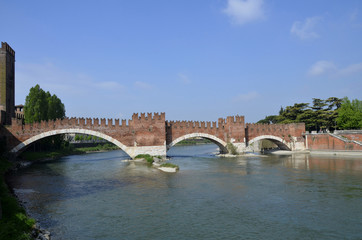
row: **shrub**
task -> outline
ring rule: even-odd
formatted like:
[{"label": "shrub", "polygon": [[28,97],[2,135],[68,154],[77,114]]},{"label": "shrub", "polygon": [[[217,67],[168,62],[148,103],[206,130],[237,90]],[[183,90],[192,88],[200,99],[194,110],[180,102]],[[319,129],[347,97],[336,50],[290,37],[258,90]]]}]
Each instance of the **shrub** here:
[{"label": "shrub", "polygon": [[175,168],[178,170],[179,170],[179,166],[175,164],[169,163],[164,163],[160,165],[160,167],[164,167]]},{"label": "shrub", "polygon": [[227,142],[227,148],[231,154],[236,155],[238,155],[237,149],[233,144],[229,142],[228,144]]},{"label": "shrub", "polygon": [[141,159],[141,158],[145,159],[148,163],[152,164],[154,161],[153,157],[151,155],[147,154],[140,154],[136,156],[135,159]]}]

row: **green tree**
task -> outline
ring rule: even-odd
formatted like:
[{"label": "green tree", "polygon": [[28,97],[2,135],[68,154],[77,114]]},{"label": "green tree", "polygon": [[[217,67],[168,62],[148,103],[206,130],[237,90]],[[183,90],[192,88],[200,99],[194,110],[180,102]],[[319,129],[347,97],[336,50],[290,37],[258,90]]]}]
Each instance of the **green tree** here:
[{"label": "green tree", "polygon": [[[24,107],[24,113],[25,123],[39,122],[43,120],[47,121],[50,120],[63,119],[65,116],[65,109],[64,105],[61,101],[56,95],[52,95],[48,92],[45,92],[38,84],[31,88],[28,95],[27,95]],[[63,145],[63,141],[64,141],[62,137],[57,135],[41,140],[37,145],[38,149],[42,149],[57,148]]]},{"label": "green tree", "polygon": [[361,101],[357,99],[352,100],[352,102],[347,98],[349,97],[344,97],[341,105],[338,111],[337,124],[338,128],[343,129],[362,129],[362,101]]},{"label": "green tree", "polygon": [[56,95],[52,95],[48,92],[46,92],[37,84],[36,86],[31,88],[26,98],[24,109],[24,114],[25,122],[28,123],[39,122],[43,120],[54,120],[58,118],[62,120],[65,116],[65,109],[64,105],[61,101]]},{"label": "green tree", "polygon": [[257,122],[257,123],[268,124],[273,124],[278,123],[278,116],[276,115],[269,115],[271,116],[267,116],[263,119]]},{"label": "green tree", "polygon": [[281,108],[278,115],[274,115],[268,116],[258,122],[259,123],[265,123],[269,124],[273,123],[291,123],[304,122],[306,125],[306,131],[318,131],[321,129],[337,129],[336,120],[338,114],[338,110],[341,106],[343,100],[335,97],[331,97],[325,100],[317,98],[313,98],[312,104],[311,108],[308,103],[296,103],[292,106],[282,107]]}]

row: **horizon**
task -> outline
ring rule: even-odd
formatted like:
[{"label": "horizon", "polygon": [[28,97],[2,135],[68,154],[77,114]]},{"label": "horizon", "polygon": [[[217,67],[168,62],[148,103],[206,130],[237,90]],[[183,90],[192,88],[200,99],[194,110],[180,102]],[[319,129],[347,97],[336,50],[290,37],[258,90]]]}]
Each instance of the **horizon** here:
[{"label": "horizon", "polygon": [[313,98],[326,99],[330,97],[362,99],[362,50],[359,46],[362,39],[361,1],[344,2],[323,0],[298,2],[253,0],[185,1],[124,2],[110,1],[101,5],[91,1],[52,3],[43,0],[35,3],[6,2],[1,4],[3,10],[0,19],[4,23],[0,36],[0,40],[9,44],[16,51],[15,78],[15,104],[25,104],[25,98],[31,87],[39,84],[42,89],[58,96],[65,105],[67,117],[131,119],[133,113],[146,113],[165,112],[168,120],[212,121],[229,116],[245,116],[245,122],[256,122],[269,115],[277,115],[281,107],[291,106],[295,103],[311,103]]}]

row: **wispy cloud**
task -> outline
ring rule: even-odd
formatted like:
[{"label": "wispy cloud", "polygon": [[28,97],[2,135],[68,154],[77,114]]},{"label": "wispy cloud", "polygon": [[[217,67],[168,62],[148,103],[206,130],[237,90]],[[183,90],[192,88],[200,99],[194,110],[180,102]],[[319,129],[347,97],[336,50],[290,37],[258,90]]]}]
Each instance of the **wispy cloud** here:
[{"label": "wispy cloud", "polygon": [[134,84],[135,87],[140,89],[147,90],[153,89],[153,86],[152,85],[145,82],[140,81],[136,81]]},{"label": "wispy cloud", "polygon": [[313,76],[319,76],[323,75],[334,76],[346,76],[355,74],[359,72],[362,72],[362,63],[351,64],[351,65],[342,68],[337,66],[337,65],[330,61],[321,60],[312,65],[308,71],[308,75]]},{"label": "wispy cloud", "polygon": [[188,76],[182,73],[179,73],[178,76],[179,80],[181,83],[187,85],[185,84],[190,84],[191,82],[191,81]]},{"label": "wispy cloud", "polygon": [[323,18],[317,16],[315,17],[306,18],[303,22],[301,21],[295,21],[292,26],[291,31],[290,29],[291,34],[293,34],[303,40],[310,39],[314,39],[319,37],[319,36],[315,31],[315,29],[317,25],[322,19]]},{"label": "wispy cloud", "polygon": [[46,62],[42,63],[17,63],[16,70],[16,104],[24,104],[25,98],[29,94],[29,89],[37,84],[39,84],[42,89],[58,96],[66,106],[67,110],[67,115],[74,116],[78,116],[84,111],[92,112],[92,109],[99,109],[100,101],[101,99],[106,100],[119,101],[126,93],[124,86],[114,81],[97,81],[92,76],[82,73],[70,72],[60,68],[51,62]]},{"label": "wispy cloud", "polygon": [[355,9],[350,15],[350,21],[352,21],[353,23],[353,21],[357,20],[358,14],[359,13],[358,9]]},{"label": "wispy cloud", "polygon": [[263,0],[228,0],[227,2],[227,6],[223,11],[224,13],[230,17],[233,23],[238,25],[242,25],[246,23],[262,19],[265,17],[263,6],[264,3]]},{"label": "wispy cloud", "polygon": [[247,93],[241,94],[240,94],[236,96],[233,98],[233,102],[248,102],[257,98],[261,96],[260,95],[259,93],[255,91],[252,91]]}]

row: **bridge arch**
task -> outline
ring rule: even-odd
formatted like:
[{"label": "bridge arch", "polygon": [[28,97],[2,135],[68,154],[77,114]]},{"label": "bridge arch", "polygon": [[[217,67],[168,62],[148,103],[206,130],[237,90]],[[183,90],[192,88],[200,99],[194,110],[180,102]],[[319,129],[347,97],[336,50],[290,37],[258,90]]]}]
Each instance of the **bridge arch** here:
[{"label": "bridge arch", "polygon": [[131,156],[128,150],[127,146],[126,146],[117,140],[103,133],[87,129],[60,129],[56,130],[53,130],[41,133],[32,137],[17,145],[16,147],[12,148],[10,152],[15,154],[17,155],[20,153],[28,146],[32,143],[44,138],[51,136],[62,134],[74,134],[72,133],[79,134],[85,134],[99,137],[108,141],[114,144],[129,155],[130,156]]},{"label": "bridge arch", "polygon": [[168,150],[175,145],[180,142],[187,139],[197,137],[205,138],[212,141],[214,143],[220,148],[221,153],[228,153],[227,147],[227,143],[222,140],[216,136],[204,133],[190,133],[192,134],[187,134],[175,139],[168,145],[167,146],[167,150]]},{"label": "bridge arch", "polygon": [[249,141],[248,144],[249,145],[250,145],[258,141],[263,140],[268,140],[272,142],[278,146],[281,150],[286,150],[290,151],[291,150],[288,146],[286,141],[279,137],[272,135],[262,135],[257,137],[256,137]]}]

